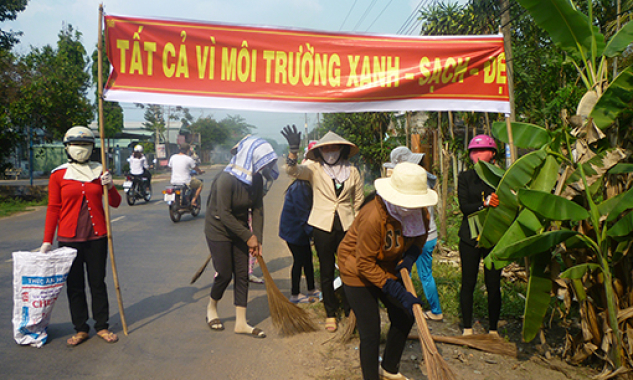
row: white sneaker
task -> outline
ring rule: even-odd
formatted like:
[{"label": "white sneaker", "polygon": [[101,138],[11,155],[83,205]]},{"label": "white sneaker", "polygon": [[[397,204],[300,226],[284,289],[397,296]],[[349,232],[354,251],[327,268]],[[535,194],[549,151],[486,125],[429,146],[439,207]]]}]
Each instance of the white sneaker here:
[{"label": "white sneaker", "polygon": [[379,365],[379,375],[382,380],[410,380],[407,378],[399,372],[395,374],[390,373],[383,369],[381,365]]}]

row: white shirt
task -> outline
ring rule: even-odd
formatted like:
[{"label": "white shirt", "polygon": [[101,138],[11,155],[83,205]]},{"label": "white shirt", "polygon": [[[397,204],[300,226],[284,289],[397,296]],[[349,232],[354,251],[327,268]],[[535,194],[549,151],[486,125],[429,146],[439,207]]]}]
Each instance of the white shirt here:
[{"label": "white shirt", "polygon": [[171,169],[171,185],[178,185],[189,184],[191,180],[191,172],[197,165],[193,159],[187,155],[183,154],[177,154],[171,156],[168,165]]},{"label": "white shirt", "polygon": [[136,158],[132,155],[126,160],[129,162],[130,168],[130,174],[135,175],[141,175],[144,173],[144,169],[149,169],[149,166],[146,159],[144,155],[140,158]]}]

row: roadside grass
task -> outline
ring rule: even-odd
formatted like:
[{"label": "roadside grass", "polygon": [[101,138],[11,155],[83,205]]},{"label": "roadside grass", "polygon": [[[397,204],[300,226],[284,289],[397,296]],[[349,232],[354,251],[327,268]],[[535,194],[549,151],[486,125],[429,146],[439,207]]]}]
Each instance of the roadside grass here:
[{"label": "roadside grass", "polygon": [[0,201],[0,217],[4,217],[9,216],[16,213],[26,211],[31,211],[31,208],[37,206],[43,206],[47,205],[48,199],[43,199],[39,201],[25,201],[17,199],[9,198],[2,198]]}]

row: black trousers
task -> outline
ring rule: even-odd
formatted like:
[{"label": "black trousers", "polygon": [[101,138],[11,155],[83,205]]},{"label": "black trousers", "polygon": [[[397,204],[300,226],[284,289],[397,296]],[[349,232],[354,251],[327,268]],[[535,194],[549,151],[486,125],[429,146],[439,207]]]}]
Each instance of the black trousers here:
[{"label": "black trousers", "polygon": [[414,322],[413,316],[395,299],[385,294],[378,287],[354,287],[343,285],[349,303],[356,316],[358,330],[360,338],[360,362],[364,380],[379,380],[378,366],[379,362],[380,335],[381,331],[378,299],[385,305],[391,323],[383,355],[382,366],[385,371],[395,374],[399,372],[399,365],[408,335]]},{"label": "black trousers", "polygon": [[246,307],[248,295],[248,264],[249,258],[248,247],[246,243],[240,240],[228,241],[212,241],[207,238],[208,246],[212,257],[212,261],[217,274],[210,293],[211,298],[218,301],[222,298],[225,291],[234,277],[234,306]]},{"label": "black trousers", "polygon": [[67,293],[72,323],[77,332],[89,332],[90,328],[87,322],[89,318],[85,286],[85,274],[87,274],[88,285],[90,289],[92,316],[95,321],[94,327],[96,331],[108,329],[109,311],[107,288],[105,281],[108,250],[108,241],[105,237],[100,239],[83,242],[59,242],[59,247],[70,247],[77,250],[77,256],[73,262],[67,278]]},{"label": "black trousers", "polygon": [[[320,265],[320,274],[321,288],[324,306],[327,318],[331,318],[336,317],[338,306],[338,301],[336,297],[333,284],[335,277],[335,266],[337,249],[339,244],[345,236],[345,232],[342,228],[337,215],[334,221],[334,225],[331,232],[324,231],[318,228],[314,227],[313,232],[313,238]],[[349,307],[344,299],[344,305],[345,313],[348,314]]]},{"label": "black trousers", "polygon": [[315,290],[314,269],[312,259],[312,251],[310,245],[296,245],[288,242],[287,244],[293,256],[293,265],[291,271],[291,295],[298,295],[300,292],[300,283],[302,271],[305,274],[307,287],[308,290]]},{"label": "black trousers", "polygon": [[[459,249],[462,271],[462,277],[460,295],[460,304],[464,328],[472,328],[473,310],[473,297],[478,275],[480,261],[490,253],[491,249],[486,249],[472,246],[460,240],[459,245]],[[500,315],[501,305],[501,292],[500,287],[501,273],[501,269],[488,270],[484,265],[484,278],[488,299],[489,329],[496,330]]]}]

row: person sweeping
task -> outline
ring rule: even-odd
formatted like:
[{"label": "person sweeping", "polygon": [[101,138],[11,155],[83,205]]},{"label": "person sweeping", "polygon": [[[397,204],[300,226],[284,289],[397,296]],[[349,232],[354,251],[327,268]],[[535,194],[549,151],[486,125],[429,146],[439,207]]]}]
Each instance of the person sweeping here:
[{"label": "person sweeping", "polygon": [[[238,144],[230,163],[216,178],[211,186],[205,221],[205,235],[217,275],[213,284],[207,309],[206,322],[210,329],[216,331],[224,330],[224,326],[218,315],[217,305],[233,278],[234,284],[234,304],[236,308],[235,333],[251,335],[256,338],[265,338],[266,334],[261,329],[248,325],[246,318],[246,312],[248,293],[248,265],[249,255],[261,256],[264,216],[263,210],[264,176],[271,182],[278,177],[277,157],[271,145],[263,139],[252,136],[246,136]],[[248,222],[249,209],[252,213],[252,232]]]},{"label": "person sweeping", "polygon": [[[470,169],[459,174],[458,179],[458,200],[460,209],[463,215],[463,219],[458,234],[460,239],[459,247],[462,275],[460,294],[460,305],[463,324],[463,335],[473,335],[472,323],[473,317],[473,296],[476,285],[480,261],[490,253],[491,249],[479,247],[477,238],[472,236],[468,221],[468,216],[486,207],[496,207],[500,204],[493,188],[486,184],[478,175],[474,169]],[[501,269],[489,269],[484,266],[484,277],[488,300],[489,328],[490,334],[497,335],[497,326],[500,314],[501,304],[501,292],[500,287]],[[481,160],[488,162],[493,162],[497,151],[497,145],[491,137],[486,135],[476,135],[468,144],[469,156],[473,164]]]},{"label": "person sweeping", "polygon": [[[356,317],[360,341],[360,362],[364,380],[395,379],[406,379],[399,371],[399,365],[408,335],[414,322],[412,309],[414,304],[420,304],[420,300],[406,290],[399,276],[401,267],[410,271],[425,244],[429,228],[429,216],[427,207],[437,204],[438,196],[435,191],[428,189],[426,171],[419,165],[406,162],[395,165],[391,177],[378,179],[374,182],[377,195],[363,206],[338,248],[340,274],[348,301]],[[381,325],[379,309],[379,300],[385,305],[391,322],[381,364],[379,356]]]}]

